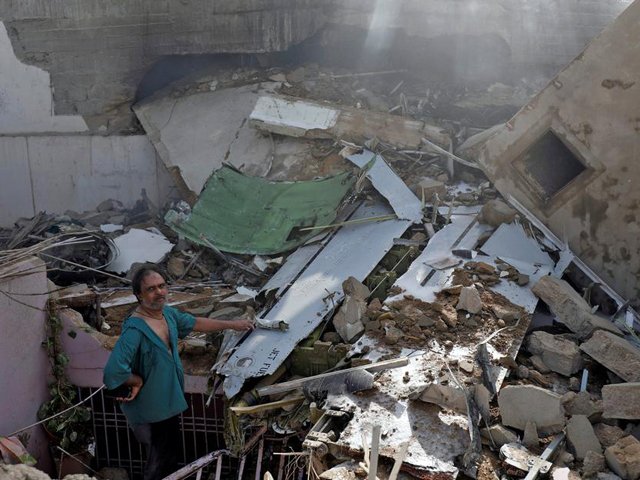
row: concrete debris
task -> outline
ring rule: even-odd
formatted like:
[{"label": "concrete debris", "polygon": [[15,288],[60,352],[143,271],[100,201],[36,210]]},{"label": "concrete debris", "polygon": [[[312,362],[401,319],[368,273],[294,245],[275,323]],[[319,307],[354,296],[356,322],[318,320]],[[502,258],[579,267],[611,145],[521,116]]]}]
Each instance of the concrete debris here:
[{"label": "concrete debris", "polygon": [[287,136],[317,139],[322,138],[339,138],[362,145],[365,140],[376,137],[381,141],[402,148],[416,149],[421,145],[422,139],[426,137],[441,145],[449,145],[450,139],[446,132],[442,129],[422,122],[384,113],[365,111],[337,105],[322,104],[298,98],[271,95],[260,97],[249,117],[251,126],[261,130]]},{"label": "concrete debris", "polygon": [[516,433],[503,426],[498,424],[487,428],[486,427],[480,430],[482,437],[490,444],[494,443],[497,448],[499,448],[503,445],[510,443],[514,443],[518,441],[518,437]]},{"label": "concrete debris", "polygon": [[594,430],[595,433],[603,447],[609,447],[615,444],[622,438],[626,435],[625,431],[620,428],[616,426],[603,423],[599,423],[595,425]]},{"label": "concrete debris", "polygon": [[436,194],[439,198],[443,198],[447,193],[446,184],[440,181],[429,177],[423,177],[419,181],[414,189],[414,192],[418,198],[422,199],[426,202],[433,202]]},{"label": "concrete debris", "polygon": [[360,300],[365,300],[369,297],[370,293],[369,289],[362,283],[355,278],[351,276],[344,281],[342,285],[343,293],[347,296]]},{"label": "concrete debris", "polygon": [[584,415],[573,415],[567,423],[567,440],[572,452],[578,460],[584,460],[587,452],[592,451],[598,453],[602,453],[602,447],[588,418]]},{"label": "concrete debris", "polygon": [[474,314],[481,313],[483,305],[478,291],[474,285],[470,287],[463,287],[461,290],[459,300],[456,306],[456,310],[464,310],[470,313]]},{"label": "concrete debris", "polygon": [[435,384],[431,384],[420,394],[419,399],[424,402],[431,403],[441,406],[443,408],[453,410],[462,413],[467,413],[467,402],[465,393],[462,389],[447,385]]},{"label": "concrete debris", "polygon": [[333,324],[337,332],[345,342],[350,342],[366,329],[361,319],[365,316],[367,306],[364,300],[351,296],[347,296],[338,311],[333,318]]},{"label": "concrete debris", "polygon": [[562,397],[554,393],[539,387],[528,385],[509,385],[500,390],[497,398],[503,425],[510,426],[521,430],[525,429],[527,422],[534,422],[540,433],[544,435],[560,432],[565,424],[565,413],[562,404]]},{"label": "concrete debris", "polygon": [[595,451],[587,451],[583,460],[582,475],[586,478],[591,478],[595,477],[598,473],[604,471],[606,468],[606,461],[604,456],[602,453]]},{"label": "concrete debris", "polygon": [[501,200],[490,200],[484,204],[480,212],[478,219],[481,223],[484,223],[494,227],[498,227],[504,223],[511,223],[515,218],[518,212]]},{"label": "concrete debris", "polygon": [[567,282],[550,276],[546,276],[539,280],[532,288],[533,293],[546,303],[558,320],[579,336],[583,340],[592,335],[595,330],[602,329],[620,335],[621,331],[609,321],[593,313],[591,307]]},{"label": "concrete debris", "polygon": [[384,342],[388,345],[393,345],[397,344],[404,335],[403,331],[390,324],[388,324],[383,327],[385,334],[384,338]]},{"label": "concrete debris", "polygon": [[[516,476],[495,455],[495,447],[522,454],[527,461],[516,468],[528,470],[533,462],[551,468],[551,458],[537,456],[549,435],[566,430],[568,451],[558,451],[564,433],[552,440],[557,458],[552,478],[604,478],[605,463],[624,479],[640,479],[640,447],[632,421],[640,419],[640,352],[609,319],[633,325],[632,311],[515,198],[500,199],[497,186],[488,182],[474,164],[451,154],[456,144],[471,155],[485,150],[484,142],[512,127],[502,125],[471,138],[479,129],[448,122],[430,126],[422,113],[433,94],[406,88],[410,78],[393,79],[394,88],[376,88],[356,76],[343,84],[319,73],[317,64],[288,71],[264,70],[248,85],[235,73],[233,89],[210,77],[196,93],[153,96],[135,107],[143,126],[191,205],[224,173],[276,183],[283,192],[303,180],[311,187],[321,178],[331,178],[345,190],[331,205],[330,218],[293,220],[281,233],[297,249],[267,250],[229,250],[239,256],[216,255],[198,243],[199,236],[175,238],[179,231],[151,230],[161,211],[146,199],[129,211],[117,200],[104,201],[94,210],[52,218],[45,214],[19,221],[9,235],[0,231],[0,259],[73,223],[100,226],[108,254],[85,253],[98,270],[107,264],[118,280],[139,262],[164,263],[172,288],[168,301],[196,315],[214,318],[254,317],[257,328],[251,332],[225,332],[223,339],[194,335],[180,342],[189,392],[205,393],[210,372],[219,374],[233,413],[245,411],[226,424],[239,439],[256,427],[301,435],[309,421],[314,425],[306,440],[317,446],[319,479],[354,480],[365,476],[370,466],[353,462],[334,465],[346,453],[367,459],[368,439],[362,442],[362,432],[381,425],[380,456],[399,461],[390,478],[454,478],[462,472],[483,480]],[[86,323],[110,334],[74,332],[74,338],[89,337],[112,349],[124,316],[137,300],[127,291],[110,289],[84,279],[85,284],[64,290],[53,284],[51,297],[64,307],[84,309],[73,329]],[[257,230],[244,214],[214,217],[224,233],[237,218],[249,239]],[[77,372],[88,358],[91,370],[100,371],[99,361],[83,350],[68,363]],[[474,455],[481,454],[493,471],[475,474]],[[192,211],[186,200],[171,205],[178,219]],[[538,298],[547,304],[555,319],[574,333],[562,333],[544,307],[537,310]],[[306,203],[292,195],[271,212]],[[249,196],[249,207],[264,200],[262,195]],[[378,478],[387,478],[387,466],[381,461]],[[585,362],[594,375],[580,377]],[[610,371],[607,379],[591,359]],[[480,451],[479,431],[486,449]]]},{"label": "concrete debris", "polygon": [[593,401],[590,394],[586,391],[579,392],[568,392],[561,398],[567,415],[586,415],[592,422],[598,419],[601,415],[603,410],[602,401]]},{"label": "concrete debris", "polygon": [[360,470],[357,464],[350,466],[338,465],[334,467],[327,470],[320,474],[319,478],[323,480],[357,480],[359,477],[355,474],[360,471]]},{"label": "concrete debris", "polygon": [[534,369],[543,374],[550,372],[551,370],[544,362],[541,357],[537,356],[538,355],[534,355],[529,358],[529,360]]},{"label": "concrete debris", "polygon": [[596,331],[593,335],[591,339],[581,345],[581,349],[596,361],[623,379],[628,382],[640,382],[640,350],[625,339],[608,332],[602,331]]},{"label": "concrete debris", "polygon": [[609,468],[624,480],[638,480],[640,477],[640,442],[634,437],[630,435],[619,440],[615,445],[608,447],[605,451],[605,457]]},{"label": "concrete debris", "polygon": [[532,333],[529,337],[528,344],[528,351],[533,354],[540,356],[544,364],[551,370],[566,376],[570,376],[578,371],[582,369],[583,363],[581,353],[577,345],[573,342],[563,337],[557,335],[553,335],[540,331]]},{"label": "concrete debris", "polygon": [[604,385],[602,389],[603,407],[603,417],[632,420],[636,420],[640,419],[640,382],[626,383]]}]

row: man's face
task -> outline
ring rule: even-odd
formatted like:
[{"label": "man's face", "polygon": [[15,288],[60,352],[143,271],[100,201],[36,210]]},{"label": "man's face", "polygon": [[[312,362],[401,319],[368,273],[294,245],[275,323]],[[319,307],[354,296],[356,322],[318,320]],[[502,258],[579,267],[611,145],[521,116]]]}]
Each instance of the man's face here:
[{"label": "man's face", "polygon": [[141,283],[141,292],[138,299],[143,307],[154,310],[158,310],[163,308],[166,302],[168,291],[166,283],[163,277],[159,274],[153,271],[144,277]]}]

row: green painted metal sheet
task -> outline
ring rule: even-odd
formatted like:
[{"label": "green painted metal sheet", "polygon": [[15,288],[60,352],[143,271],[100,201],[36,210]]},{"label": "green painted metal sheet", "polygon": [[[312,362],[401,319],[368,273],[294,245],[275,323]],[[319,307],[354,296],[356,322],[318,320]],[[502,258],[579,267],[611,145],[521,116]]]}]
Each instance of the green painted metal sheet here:
[{"label": "green painted metal sheet", "polygon": [[273,182],[260,177],[249,177],[228,166],[224,166],[213,174],[205,186],[189,217],[185,219],[172,210],[165,217],[165,222],[176,232],[201,245],[206,245],[201,234],[218,249],[225,252],[249,254],[275,254],[295,248],[319,232],[317,231],[298,232],[299,228],[326,225],[335,220],[340,203],[354,183],[354,176],[347,172],[319,180],[292,182]]}]

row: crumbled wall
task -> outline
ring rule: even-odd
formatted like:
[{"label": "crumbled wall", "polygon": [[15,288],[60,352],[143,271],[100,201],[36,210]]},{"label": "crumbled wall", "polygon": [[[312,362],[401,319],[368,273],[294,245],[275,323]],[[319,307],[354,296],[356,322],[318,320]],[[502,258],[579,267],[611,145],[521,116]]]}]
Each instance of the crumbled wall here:
[{"label": "crumbled wall", "polygon": [[144,189],[150,200],[158,206],[162,206],[175,190],[175,185],[146,136],[130,136],[42,135],[0,136],[0,206],[0,226],[9,227],[20,217],[31,217],[41,211],[61,214],[67,210],[73,210],[79,213],[94,209],[102,201],[111,198],[121,201],[126,207],[132,207]]},{"label": "crumbled wall", "polygon": [[[365,45],[370,54],[393,39],[394,34],[384,31],[389,28],[399,29],[409,38],[401,49],[407,53],[403,58],[409,69],[416,63],[426,67],[445,56],[463,73],[491,74],[499,65],[499,75],[516,64],[558,69],[568,62],[606,25],[629,4],[630,0],[425,0],[384,1],[380,0],[229,0],[212,2],[207,0],[144,0],[135,2],[87,0],[52,2],[48,0],[4,0],[0,5],[0,17],[6,25],[18,59],[49,71],[55,92],[55,112],[59,115],[83,114],[92,129],[104,124],[101,115],[133,99],[138,85],[147,70],[163,56],[216,53],[255,53],[283,51],[313,36],[329,23],[347,30],[355,28],[366,31],[371,27],[372,33],[366,35]],[[341,37],[328,30],[328,36],[322,40],[328,48],[349,50],[354,65],[368,52],[351,52],[349,44],[334,44]],[[412,42],[412,37],[433,39],[435,43]],[[478,67],[479,72],[468,68],[467,62]]]},{"label": "crumbled wall", "polygon": [[[45,324],[47,317],[45,309],[48,297],[48,289],[44,262],[35,257],[11,267],[4,266],[0,271],[0,313],[0,388],[0,434],[8,435],[37,421],[37,412],[41,404],[49,398],[47,383],[49,364],[47,355],[41,344],[46,338]],[[26,448],[38,461],[37,467],[49,472],[52,464],[49,454],[48,443],[45,434],[41,427],[35,427],[25,432],[29,437]]]},{"label": "crumbled wall", "polygon": [[55,114],[97,115],[133,99],[137,86],[147,69],[162,56],[209,53],[234,53],[280,51],[312,35],[324,23],[327,0],[237,0],[231,1],[187,0],[157,0],[123,1],[80,0],[57,2],[46,0],[3,1],[0,5],[0,17],[6,25],[17,56],[23,61],[49,71],[55,91]]},{"label": "crumbled wall", "polygon": [[[575,253],[621,295],[630,300],[636,307],[640,305],[640,223],[640,165],[640,57],[636,48],[640,41],[640,0],[636,0],[622,15],[597,38],[537,96],[485,144],[480,159],[489,177],[503,195],[512,195],[548,226],[559,238],[567,240]],[[516,166],[530,146],[551,129],[586,166],[584,171],[548,200],[542,199],[533,184]],[[557,176],[557,169],[552,166],[544,175]]]}]

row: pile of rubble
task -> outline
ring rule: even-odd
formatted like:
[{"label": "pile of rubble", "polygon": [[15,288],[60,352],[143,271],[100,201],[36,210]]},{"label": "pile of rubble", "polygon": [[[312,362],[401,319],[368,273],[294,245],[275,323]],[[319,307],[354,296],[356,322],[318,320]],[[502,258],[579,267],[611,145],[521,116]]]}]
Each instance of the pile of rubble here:
[{"label": "pile of rubble", "polygon": [[[318,478],[453,478],[462,474],[481,479],[516,478],[548,473],[555,478],[639,479],[640,475],[640,354],[636,314],[520,205],[506,203],[473,163],[456,156],[453,148],[486,125],[458,119],[428,123],[443,107],[440,92],[427,90],[422,96],[418,80],[407,75],[326,73],[310,66],[292,71],[246,71],[164,91],[172,108],[184,97],[209,96],[251,85],[251,109],[233,139],[250,137],[249,145],[267,144],[272,163],[259,182],[230,166],[200,173],[201,189],[183,177],[191,204],[173,202],[161,210],[144,198],[131,210],[110,199],[91,212],[54,217],[41,214],[4,233],[0,262],[19,251],[40,254],[51,269],[83,274],[82,284],[67,288],[70,277],[53,276],[52,295],[60,305],[78,310],[111,349],[123,319],[136,301],[126,286],[130,272],[143,261],[163,264],[171,284],[170,303],[197,315],[224,319],[250,314],[260,327],[245,337],[229,332],[222,338],[188,337],[181,345],[186,373],[206,375],[215,370],[213,393],[221,388],[229,399],[227,441],[234,453],[244,452],[252,434],[296,435],[305,439],[297,445]],[[159,96],[135,108],[148,132],[157,131],[154,116],[167,98]],[[181,145],[160,145],[153,139],[168,168],[174,166]],[[303,163],[275,150],[294,143],[312,160]],[[84,243],[62,244],[53,254],[43,242],[61,235]],[[214,224],[230,212],[250,225]]]}]

